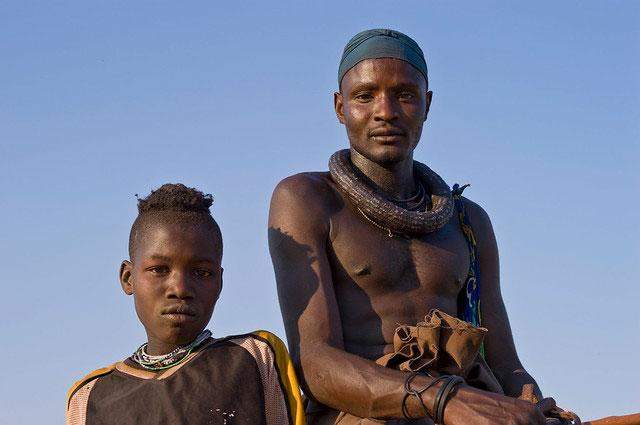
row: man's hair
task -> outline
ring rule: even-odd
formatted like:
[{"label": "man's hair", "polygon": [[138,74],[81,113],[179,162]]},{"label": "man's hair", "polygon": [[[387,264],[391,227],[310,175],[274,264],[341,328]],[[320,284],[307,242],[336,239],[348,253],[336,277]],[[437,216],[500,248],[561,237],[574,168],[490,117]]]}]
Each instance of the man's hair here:
[{"label": "man's hair", "polygon": [[140,240],[141,235],[153,224],[164,221],[186,225],[190,225],[203,223],[208,225],[222,255],[223,244],[221,231],[217,223],[211,215],[210,208],[213,203],[213,195],[205,194],[197,189],[188,187],[180,183],[167,183],[154,190],[146,198],[138,198],[138,215],[131,228],[129,240],[129,257],[133,260],[135,251]]}]

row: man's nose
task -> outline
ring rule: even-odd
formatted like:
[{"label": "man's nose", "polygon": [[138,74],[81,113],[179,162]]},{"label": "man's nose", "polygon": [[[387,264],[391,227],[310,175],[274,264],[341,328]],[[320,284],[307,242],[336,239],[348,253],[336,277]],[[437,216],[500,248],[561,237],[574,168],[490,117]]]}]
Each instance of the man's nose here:
[{"label": "man's nose", "polygon": [[374,120],[381,121],[391,121],[395,120],[398,116],[398,107],[397,103],[393,97],[386,94],[382,94],[376,99],[375,103],[374,116]]},{"label": "man's nose", "polygon": [[169,280],[168,284],[167,293],[168,298],[186,299],[190,299],[194,297],[193,287],[193,283],[191,279],[187,273],[174,272]]}]

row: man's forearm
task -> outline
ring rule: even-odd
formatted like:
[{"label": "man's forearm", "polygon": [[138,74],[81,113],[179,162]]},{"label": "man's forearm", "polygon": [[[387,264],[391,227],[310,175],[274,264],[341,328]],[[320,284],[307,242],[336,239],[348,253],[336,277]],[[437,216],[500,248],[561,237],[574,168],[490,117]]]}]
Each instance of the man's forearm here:
[{"label": "man's forearm", "polygon": [[380,366],[371,361],[347,352],[341,349],[325,345],[321,346],[301,347],[301,368],[304,380],[312,397],[318,401],[332,408],[350,413],[362,417],[379,417],[398,418],[402,417],[401,405],[404,394],[404,387],[405,374],[401,372]]},{"label": "man's forearm", "polygon": [[[402,405],[406,393],[404,388],[408,373],[383,367],[372,361],[330,346],[319,347],[315,346],[302,351],[302,370],[307,389],[313,398],[329,407],[361,417],[386,418],[403,418]],[[424,409],[417,397],[411,396],[406,399],[405,407],[411,418],[425,417]],[[438,382],[422,394],[422,400],[431,417],[435,397],[442,383]],[[420,375],[412,381],[412,388],[423,388],[432,382],[433,378]]]}]

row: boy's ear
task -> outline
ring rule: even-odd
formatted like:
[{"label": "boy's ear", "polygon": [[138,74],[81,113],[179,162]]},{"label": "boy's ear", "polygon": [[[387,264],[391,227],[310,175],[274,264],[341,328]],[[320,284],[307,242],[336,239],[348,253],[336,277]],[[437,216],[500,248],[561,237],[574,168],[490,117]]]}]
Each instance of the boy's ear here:
[{"label": "boy's ear", "polygon": [[218,291],[215,298],[216,300],[216,302],[219,298],[222,290],[223,284],[223,272],[224,270],[221,266],[220,269],[218,290]]},{"label": "boy's ear", "polygon": [[120,283],[123,291],[128,295],[132,295],[134,292],[134,286],[132,280],[132,270],[133,264],[128,260],[124,260],[120,266],[119,277]]}]

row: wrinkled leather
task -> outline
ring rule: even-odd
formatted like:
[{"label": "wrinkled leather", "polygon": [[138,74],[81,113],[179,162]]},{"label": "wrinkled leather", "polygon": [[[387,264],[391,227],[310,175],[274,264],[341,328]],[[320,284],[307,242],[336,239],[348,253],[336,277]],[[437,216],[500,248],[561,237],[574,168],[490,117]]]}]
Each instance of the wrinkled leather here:
[{"label": "wrinkled leather", "polygon": [[434,377],[442,375],[457,375],[463,377],[469,385],[492,392],[503,394],[503,389],[480,354],[480,349],[488,329],[476,327],[439,310],[435,309],[430,311],[423,321],[414,326],[406,325],[399,326],[396,330],[394,336],[394,351],[379,358],[376,362],[383,366],[407,372],[422,372]]}]

